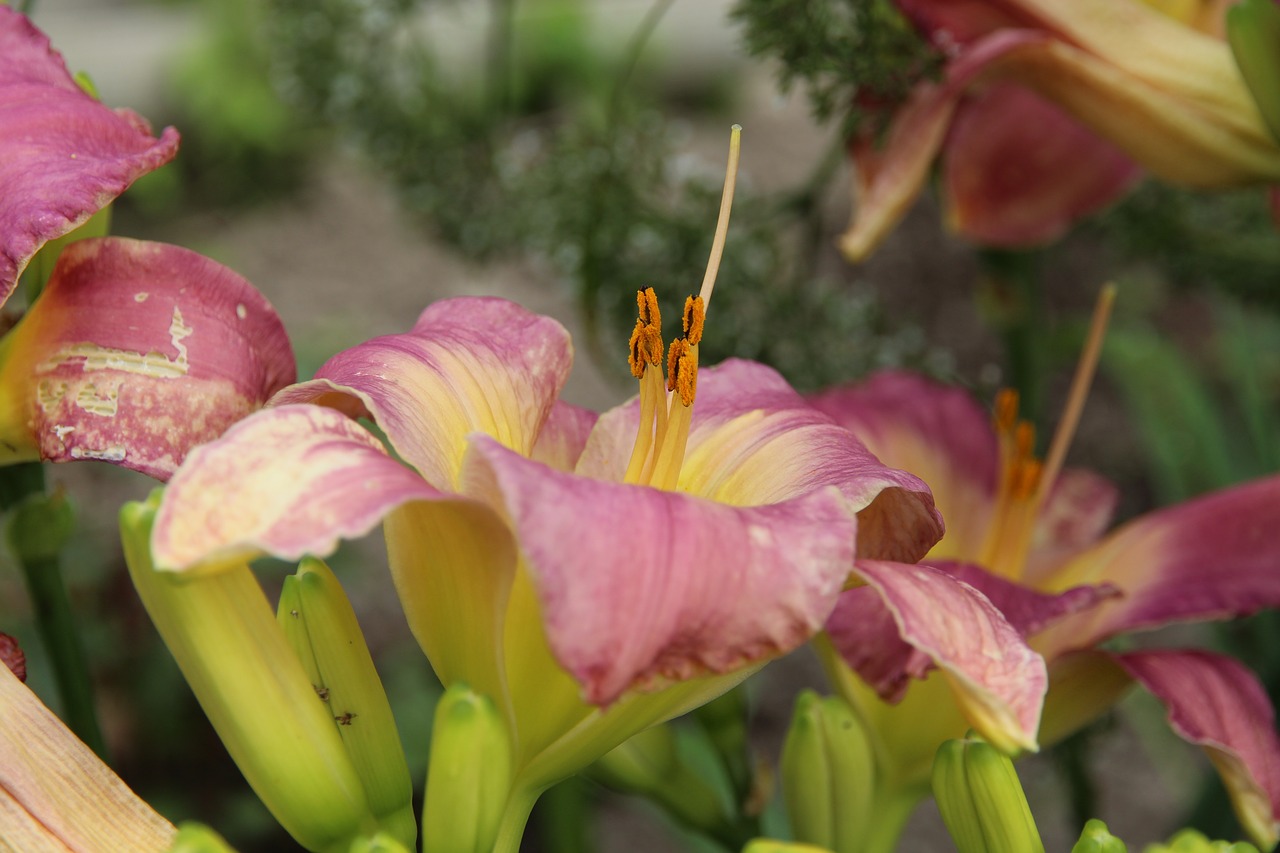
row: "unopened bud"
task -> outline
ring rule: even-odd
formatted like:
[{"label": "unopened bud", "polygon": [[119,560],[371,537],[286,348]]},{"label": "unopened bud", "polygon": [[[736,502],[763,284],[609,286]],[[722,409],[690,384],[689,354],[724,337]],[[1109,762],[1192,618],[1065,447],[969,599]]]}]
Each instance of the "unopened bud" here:
[{"label": "unopened bud", "polygon": [[971,737],[947,741],[938,749],[933,766],[932,786],[940,813],[960,853],[1043,853],[1044,848],[1012,761],[1004,754],[984,741]]},{"label": "unopened bud", "polygon": [[1229,842],[1221,840],[1211,840],[1197,830],[1187,828],[1178,832],[1164,844],[1152,844],[1145,847],[1143,853],[1259,853],[1258,848],[1247,842]]},{"label": "unopened bud", "polygon": [[194,822],[184,822],[178,826],[178,830],[167,853],[235,853],[234,849],[216,832],[210,828],[202,824]]},{"label": "unopened bud", "polygon": [[1226,16],[1227,38],[1239,69],[1267,126],[1276,140],[1280,143],[1280,7],[1272,0],[1244,0],[1228,9]]},{"label": "unopened bud", "polygon": [[1070,853],[1127,853],[1127,847],[1122,840],[1111,834],[1107,826],[1102,820],[1092,819],[1085,824],[1079,839],[1073,847]]}]

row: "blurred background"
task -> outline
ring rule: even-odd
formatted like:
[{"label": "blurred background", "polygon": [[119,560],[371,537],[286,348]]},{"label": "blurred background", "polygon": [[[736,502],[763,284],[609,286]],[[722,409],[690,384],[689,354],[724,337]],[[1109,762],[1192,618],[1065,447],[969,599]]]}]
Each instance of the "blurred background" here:
[{"label": "blurred background", "polygon": [[[768,0],[488,0],[36,0],[30,12],[75,70],[88,71],[104,101],[179,128],[184,141],[177,161],[140,181],[117,206],[114,233],[183,244],[234,268],[264,292],[284,317],[305,379],[331,354],[375,335],[404,331],[427,303],[458,294],[499,294],[557,318],[572,331],[577,349],[567,400],[601,410],[635,393],[625,362],[636,289],[652,285],[669,307],[700,283],[715,222],[730,124],[744,126],[739,190],[703,357],[708,364],[733,354],[771,363],[803,391],[858,378],[878,368],[905,366],[968,386],[985,399],[1006,383],[1001,332],[1010,297],[992,277],[993,259],[947,232],[927,195],[868,263],[850,266],[834,248],[851,215],[846,149],[853,74],[886,45],[839,43],[853,3]],[[1052,425],[1079,349],[1084,318],[1104,280],[1120,283],[1116,321],[1069,463],[1103,472],[1122,487],[1121,517],[1280,468],[1280,246],[1260,192],[1194,195],[1151,183],[1033,258],[1046,333],[1041,351],[1049,381],[1029,416]],[[135,598],[116,543],[115,513],[120,501],[144,497],[152,482],[104,465],[58,467],[52,476],[79,499],[80,535],[67,559],[69,583],[83,622],[115,767],[167,817],[205,820],[244,851],[291,849],[226,756]],[[1116,713],[1052,753],[1019,765],[1048,847],[1065,850],[1074,837],[1069,792],[1085,758],[1099,816],[1132,845],[1165,837],[1198,809],[1204,821],[1226,812],[1204,760],[1169,734],[1156,703],[1135,695]],[[343,550],[333,562],[357,607],[395,708],[412,768],[425,768],[432,704],[439,688],[400,615],[376,537]],[[650,807],[576,780],[540,806],[528,835],[529,850],[701,850]],[[822,682],[807,650],[767,669],[752,685],[753,729],[762,759],[775,762],[796,688]],[[1280,673],[1280,626],[1259,616],[1219,631],[1196,627],[1195,640],[1241,654],[1275,689]],[[19,576],[0,565],[1,629],[22,639],[33,635]],[[926,804],[903,843],[903,850],[946,849],[936,813]],[[37,641],[26,640],[32,687],[56,707]],[[270,591],[288,569],[266,564],[261,575]]]}]

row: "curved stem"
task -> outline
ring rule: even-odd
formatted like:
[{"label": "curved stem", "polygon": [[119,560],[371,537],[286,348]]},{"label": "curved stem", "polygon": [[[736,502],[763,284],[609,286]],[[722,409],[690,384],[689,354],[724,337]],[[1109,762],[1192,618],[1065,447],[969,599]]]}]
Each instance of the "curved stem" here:
[{"label": "curved stem", "polygon": [[521,787],[513,790],[508,800],[491,853],[519,853],[521,842],[528,819],[534,805],[544,789],[543,788],[529,789]]}]

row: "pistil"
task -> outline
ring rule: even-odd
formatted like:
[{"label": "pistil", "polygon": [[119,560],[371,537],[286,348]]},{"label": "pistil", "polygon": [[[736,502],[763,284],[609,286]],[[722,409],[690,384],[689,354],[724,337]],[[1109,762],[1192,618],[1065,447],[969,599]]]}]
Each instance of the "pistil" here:
[{"label": "pistil", "polygon": [[661,319],[652,287],[638,294],[639,315],[631,339],[631,369],[640,382],[640,415],[636,439],[625,475],[625,482],[646,484],[665,489],[674,489],[679,479],[690,429],[692,407],[696,394],[699,344],[705,322],[706,309],[713,291],[724,248],[735,185],[740,148],[740,126],[733,125],[726,174],[716,231],[699,295],[687,297],[682,320],[682,334],[673,340],[667,354],[665,387],[660,372],[662,361]]}]

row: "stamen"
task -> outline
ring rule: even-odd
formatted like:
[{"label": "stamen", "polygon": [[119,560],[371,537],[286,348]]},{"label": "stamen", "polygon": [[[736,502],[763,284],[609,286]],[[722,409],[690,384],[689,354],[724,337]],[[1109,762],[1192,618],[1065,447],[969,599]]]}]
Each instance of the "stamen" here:
[{"label": "stamen", "polygon": [[682,323],[684,334],[690,345],[697,345],[701,339],[705,322],[705,302],[700,296],[689,296],[686,300]]}]

